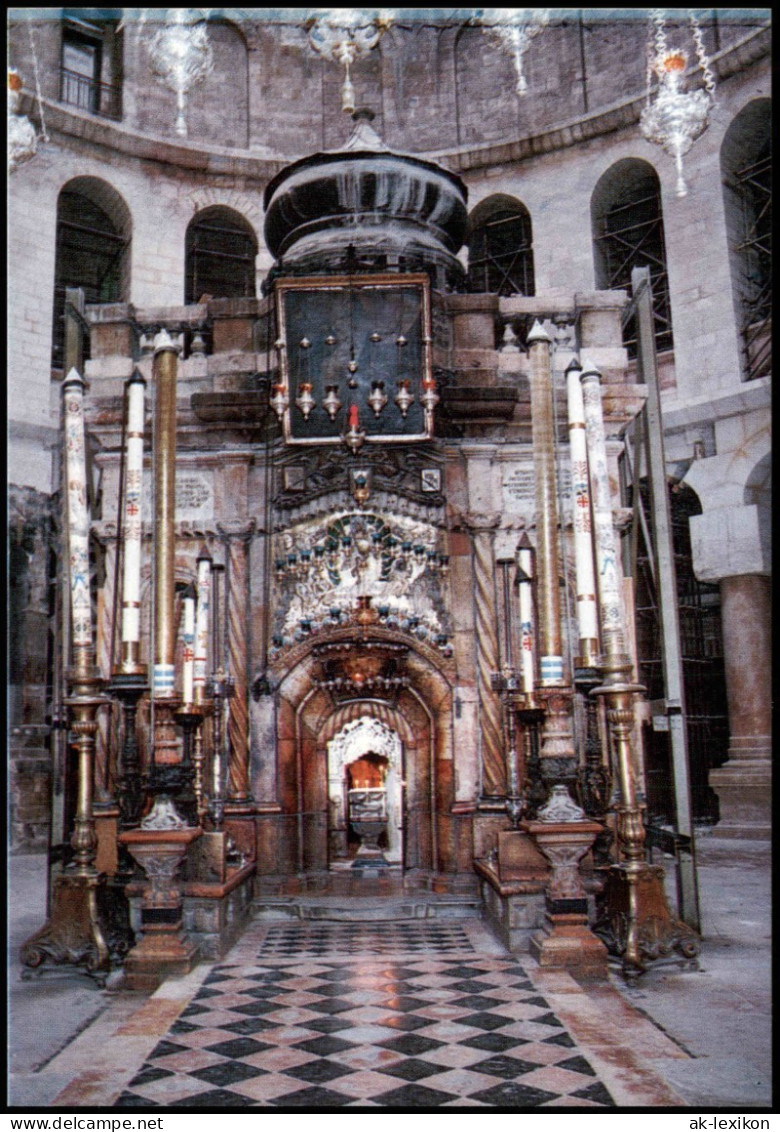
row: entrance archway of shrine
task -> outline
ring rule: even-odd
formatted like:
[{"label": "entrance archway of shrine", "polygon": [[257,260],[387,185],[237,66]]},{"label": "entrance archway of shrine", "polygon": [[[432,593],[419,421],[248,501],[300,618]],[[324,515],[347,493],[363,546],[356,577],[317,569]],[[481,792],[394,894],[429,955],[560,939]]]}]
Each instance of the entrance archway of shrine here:
[{"label": "entrance archway of shrine", "polygon": [[[356,638],[354,629],[343,628],[315,642],[318,650],[324,642],[344,643],[351,658],[370,658],[385,641],[400,644],[407,650],[403,662],[404,684],[387,697],[366,695],[348,699],[334,695],[324,681],[322,663],[313,643],[303,642],[285,656],[285,667],[277,676],[275,790],[278,812],[269,819],[275,832],[265,843],[271,856],[264,871],[286,874],[328,871],[335,852],[329,841],[331,784],[329,769],[329,745],[347,726],[365,717],[382,725],[373,736],[394,735],[398,738],[386,741],[394,752],[397,781],[404,783],[401,808],[403,832],[397,856],[404,869],[427,873],[471,871],[471,803],[456,803],[454,761],[454,664],[424,642],[411,643],[407,636],[375,626],[369,636]],[[463,747],[462,781],[470,782],[472,749]],[[257,854],[261,863],[266,851],[260,845]],[[361,752],[360,746],[354,747],[356,759]],[[367,742],[361,753],[372,748]]]},{"label": "entrance archway of shrine", "polygon": [[390,865],[400,865],[403,860],[404,815],[403,810],[403,747],[399,734],[374,716],[366,714],[346,724],[327,744],[328,788],[328,827],[329,863],[332,868],[334,861],[348,857],[349,828],[348,788],[350,781],[349,770],[368,755],[378,756],[385,763],[384,786],[387,818],[387,846],[383,854]]}]

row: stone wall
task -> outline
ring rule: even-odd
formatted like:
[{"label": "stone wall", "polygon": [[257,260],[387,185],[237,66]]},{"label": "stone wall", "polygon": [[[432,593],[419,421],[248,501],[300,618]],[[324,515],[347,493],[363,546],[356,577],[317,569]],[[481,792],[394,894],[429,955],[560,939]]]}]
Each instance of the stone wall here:
[{"label": "stone wall", "polygon": [[[369,56],[354,63],[352,76],[359,105],[370,107],[389,146],[413,152],[477,145],[502,138],[533,134],[643,92],[649,19],[642,10],[585,11],[582,21],[576,9],[551,23],[526,54],[527,95],[518,97],[513,59],[478,27],[433,20],[413,9],[403,11]],[[303,27],[285,22],[212,20],[209,28],[216,64],[214,72],[189,96],[188,133],[192,141],[293,157],[343,144],[347,133],[340,97],[343,68],[314,54]],[[174,138],[175,96],[152,77],[147,48],[157,26],[153,21],[143,25],[129,18],[123,31],[123,122],[128,128]],[[34,23],[43,97],[57,99],[61,35],[57,9],[51,9],[51,18]],[[717,22],[702,20],[707,51],[722,51],[768,20],[760,9],[741,16],[719,13]],[[10,61],[31,80],[33,72],[28,33],[18,9],[11,9]],[[668,42],[684,46],[693,58],[691,37],[684,23],[669,27]]]},{"label": "stone wall", "polygon": [[33,851],[45,847],[48,837],[52,779],[51,730],[49,723],[52,652],[50,629],[51,576],[53,545],[52,500],[42,493],[12,487],[9,492],[8,693],[9,717],[9,819],[11,848],[16,851]]}]

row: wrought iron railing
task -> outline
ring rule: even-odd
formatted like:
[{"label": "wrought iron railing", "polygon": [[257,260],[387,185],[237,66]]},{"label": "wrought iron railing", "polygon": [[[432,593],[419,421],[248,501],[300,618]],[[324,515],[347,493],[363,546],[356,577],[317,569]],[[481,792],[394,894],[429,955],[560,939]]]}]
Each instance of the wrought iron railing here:
[{"label": "wrought iron railing", "polygon": [[121,86],[101,82],[62,67],[60,71],[60,101],[67,104],[100,116],[118,120],[122,118]]}]

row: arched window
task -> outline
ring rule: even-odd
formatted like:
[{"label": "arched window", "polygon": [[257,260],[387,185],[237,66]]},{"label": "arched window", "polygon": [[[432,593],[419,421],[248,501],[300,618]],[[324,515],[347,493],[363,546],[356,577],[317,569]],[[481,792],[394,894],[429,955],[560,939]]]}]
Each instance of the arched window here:
[{"label": "arched window", "polygon": [[[649,266],[652,287],[656,348],[661,351],[673,348],[669,289],[659,180],[653,166],[639,159],[622,159],[603,174],[596,186],[591,199],[591,213],[597,288],[602,289],[625,289],[631,293],[631,272],[636,267]],[[630,357],[635,357],[637,349],[637,322],[633,317],[624,328],[624,341]]]},{"label": "arched window", "polygon": [[249,223],[236,212],[226,207],[214,206],[201,212],[190,222],[186,236],[185,303],[197,303],[205,294],[212,298],[255,297],[255,260],[258,249],[257,240]]},{"label": "arched window", "polygon": [[534,296],[535,290],[531,218],[526,206],[510,196],[497,195],[482,202],[474,209],[469,222],[468,248],[469,256],[468,278],[470,291],[512,295]]},{"label": "arched window", "polygon": [[[117,119],[122,118],[122,32],[120,26],[123,11],[107,9],[65,9],[62,27],[60,79],[60,101],[97,115]],[[101,18],[92,18],[94,13]]]},{"label": "arched window", "polygon": [[769,99],[759,99],[748,104],[736,117],[726,133],[721,150],[721,165],[734,299],[742,350],[744,379],[749,380],[771,373],[771,307],[772,303],[771,272],[771,135]]},{"label": "arched window", "polygon": [[64,320],[66,288],[82,288],[87,303],[119,302],[128,299],[129,288],[131,218],[124,200],[110,186],[96,178],[81,177],[68,182],[61,191],[58,199],[52,358],[52,368],[61,369],[64,363]]}]

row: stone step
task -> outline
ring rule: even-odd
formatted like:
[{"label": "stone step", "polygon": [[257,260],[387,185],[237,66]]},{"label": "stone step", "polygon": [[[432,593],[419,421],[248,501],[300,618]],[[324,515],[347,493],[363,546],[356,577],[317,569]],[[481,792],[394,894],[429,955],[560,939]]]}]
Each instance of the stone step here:
[{"label": "stone step", "polygon": [[252,919],[264,922],[285,920],[351,922],[392,922],[428,919],[447,920],[481,918],[482,904],[478,897],[454,896],[433,898],[417,897],[400,900],[391,900],[366,897],[280,897],[256,897],[252,904]]}]

